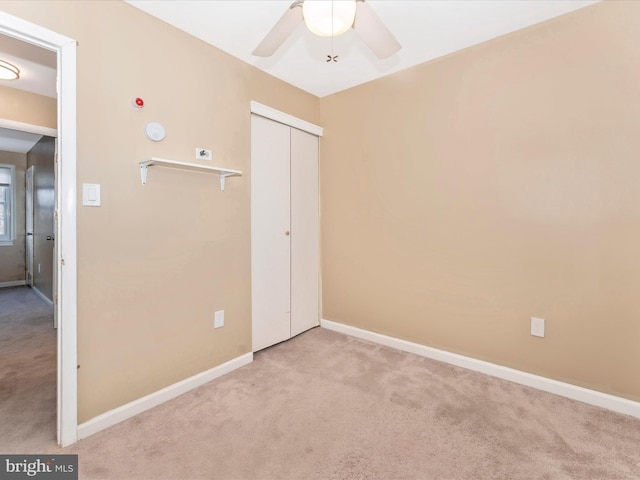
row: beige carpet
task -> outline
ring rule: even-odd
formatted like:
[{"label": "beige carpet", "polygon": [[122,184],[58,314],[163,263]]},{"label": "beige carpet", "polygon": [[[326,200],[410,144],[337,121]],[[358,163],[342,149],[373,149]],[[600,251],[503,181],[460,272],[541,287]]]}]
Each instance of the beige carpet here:
[{"label": "beige carpet", "polygon": [[253,363],[174,400],[84,440],[62,452],[79,454],[81,479],[424,479],[598,479],[640,479],[640,420],[624,416],[542,392],[321,329],[315,329],[256,355]]},{"label": "beige carpet", "polygon": [[41,448],[46,445],[55,445],[56,435],[56,332],[53,328],[53,311],[27,287],[15,287],[11,288],[0,288],[0,453],[23,453]]}]

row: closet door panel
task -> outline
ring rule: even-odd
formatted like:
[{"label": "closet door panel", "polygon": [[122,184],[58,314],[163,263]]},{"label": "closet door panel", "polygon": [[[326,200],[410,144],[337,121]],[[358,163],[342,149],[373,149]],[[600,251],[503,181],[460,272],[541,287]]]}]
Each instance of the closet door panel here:
[{"label": "closet door panel", "polygon": [[290,127],[278,123],[252,114],[251,173],[251,230],[252,278],[252,320],[253,352],[290,338],[291,334],[291,293],[290,220]]},{"label": "closet door panel", "polygon": [[294,336],[319,324],[319,192],[318,177],[319,141],[317,136],[292,128],[291,133],[291,324],[291,335]]}]

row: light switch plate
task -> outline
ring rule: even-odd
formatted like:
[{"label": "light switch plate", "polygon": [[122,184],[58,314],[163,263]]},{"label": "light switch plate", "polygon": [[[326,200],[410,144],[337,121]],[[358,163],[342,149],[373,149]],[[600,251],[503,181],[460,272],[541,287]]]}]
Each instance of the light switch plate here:
[{"label": "light switch plate", "polygon": [[83,183],[83,206],[92,206],[97,207],[101,206],[101,201],[100,184],[93,184]]}]

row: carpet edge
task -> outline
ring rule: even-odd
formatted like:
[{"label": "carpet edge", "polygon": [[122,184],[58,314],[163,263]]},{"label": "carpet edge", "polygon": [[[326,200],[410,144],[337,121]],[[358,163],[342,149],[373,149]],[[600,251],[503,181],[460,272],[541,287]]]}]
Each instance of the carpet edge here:
[{"label": "carpet edge", "polygon": [[586,388],[485,361],[385,335],[325,319],[321,319],[320,327],[396,349],[502,379],[581,402],[638,418],[640,418],[640,402]]},{"label": "carpet edge", "polygon": [[81,440],[130,418],[179,396],[248,364],[253,361],[253,353],[249,352],[210,369],[202,372],[170,385],[150,394],[94,417],[78,426],[78,439]]}]

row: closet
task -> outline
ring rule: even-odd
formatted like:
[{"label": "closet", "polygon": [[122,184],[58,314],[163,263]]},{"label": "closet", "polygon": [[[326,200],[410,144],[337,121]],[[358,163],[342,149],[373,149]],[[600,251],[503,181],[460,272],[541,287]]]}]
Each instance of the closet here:
[{"label": "closet", "polygon": [[[253,113],[251,120],[251,228],[252,280],[252,327],[253,351],[257,351],[288,339],[319,324],[319,198],[318,169],[320,128],[314,126],[316,134]],[[284,122],[290,117],[283,113]]]}]

